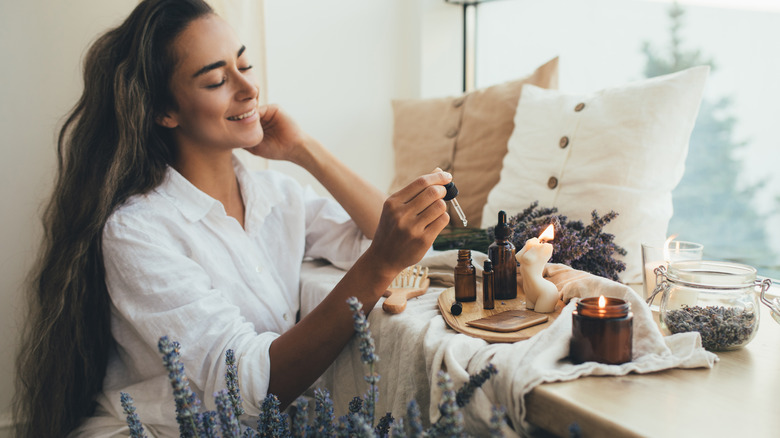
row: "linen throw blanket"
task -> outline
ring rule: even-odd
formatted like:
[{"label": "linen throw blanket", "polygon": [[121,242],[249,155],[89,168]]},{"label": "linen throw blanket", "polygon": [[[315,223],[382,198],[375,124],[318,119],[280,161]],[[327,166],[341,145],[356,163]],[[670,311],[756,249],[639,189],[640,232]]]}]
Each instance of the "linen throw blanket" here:
[{"label": "linen throw blanket", "polygon": [[[694,332],[663,337],[656,327],[651,311],[639,295],[628,286],[558,264],[547,264],[544,277],[556,284],[566,305],[554,323],[530,339],[510,344],[494,344],[456,332],[448,327],[438,310],[437,299],[443,287],[431,287],[426,294],[410,301],[404,313],[390,315],[381,310],[381,299],[368,318],[380,360],[375,371],[381,375],[379,400],[376,406],[377,418],[390,411],[395,418],[406,417],[407,402],[415,398],[423,411],[428,408],[428,421],[435,422],[439,416],[438,406],[442,392],[436,384],[437,373],[444,369],[450,376],[456,389],[468,381],[469,375],[477,373],[491,362],[499,371],[476,392],[463,411],[467,433],[476,436],[484,435],[488,428],[492,404],[505,407],[510,425],[503,430],[506,437],[527,435],[531,427],[525,420],[525,395],[538,385],[546,382],[565,381],[588,375],[625,375],[629,373],[648,373],[670,368],[712,367],[718,356],[703,349],[699,334]],[[630,301],[633,314],[633,361],[620,365],[608,365],[591,362],[575,365],[568,360],[571,331],[571,313],[576,307],[576,298],[603,295]],[[353,339],[316,385],[331,391],[337,415],[343,415],[350,400],[366,392],[367,386],[363,378],[368,369],[361,362],[357,343]],[[323,295],[323,287],[329,291],[340,278],[334,267],[315,265],[305,271],[302,287],[302,315],[309,311]],[[430,252],[420,264],[431,267],[431,277],[450,287],[458,251]],[[473,256],[476,266],[487,256],[474,252]]]}]

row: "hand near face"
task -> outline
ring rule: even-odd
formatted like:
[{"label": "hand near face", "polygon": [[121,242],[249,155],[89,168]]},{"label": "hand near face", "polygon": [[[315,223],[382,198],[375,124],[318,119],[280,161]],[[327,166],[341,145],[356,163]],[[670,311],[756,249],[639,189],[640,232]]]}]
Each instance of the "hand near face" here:
[{"label": "hand near face", "polygon": [[379,224],[371,246],[385,263],[389,270],[399,271],[420,261],[431,246],[438,235],[449,222],[449,216],[446,212],[446,203],[442,199],[446,194],[445,184],[451,181],[451,175],[437,169],[436,172],[419,177],[402,189],[388,197],[384,204]]},{"label": "hand near face", "polygon": [[269,159],[278,160],[285,160],[295,162],[300,147],[304,146],[308,136],[281,108],[276,105],[265,105],[258,107],[258,112],[260,116],[260,123],[263,128],[264,134],[263,140],[257,145],[246,149],[253,154]]}]

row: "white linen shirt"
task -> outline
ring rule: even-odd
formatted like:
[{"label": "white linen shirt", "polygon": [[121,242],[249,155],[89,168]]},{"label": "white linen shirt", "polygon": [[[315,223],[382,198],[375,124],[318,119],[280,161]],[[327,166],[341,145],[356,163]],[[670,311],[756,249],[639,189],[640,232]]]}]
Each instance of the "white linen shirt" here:
[{"label": "white linen shirt", "polygon": [[295,324],[300,303],[299,286],[301,264],[304,258],[323,258],[344,269],[349,268],[370,243],[338,203],[301,187],[295,180],[275,171],[249,173],[235,157],[234,165],[245,205],[245,228],[226,213],[222,204],[198,189],[171,167],[163,183],[147,194],[132,197],[109,218],[103,232],[103,253],[106,281],[111,300],[111,330],[117,346],[110,358],[103,393],[98,398],[98,415],[82,427],[79,434],[93,436],[117,420],[125,424],[118,392],[125,391],[134,399],[137,412],[147,431],[156,436],[178,436],[172,390],[156,344],[162,335],[181,343],[181,356],[190,385],[204,404],[200,410],[214,409],[213,393],[225,387],[224,351],[235,350],[244,409],[252,416],[257,415],[268,388],[270,369],[269,344]]}]

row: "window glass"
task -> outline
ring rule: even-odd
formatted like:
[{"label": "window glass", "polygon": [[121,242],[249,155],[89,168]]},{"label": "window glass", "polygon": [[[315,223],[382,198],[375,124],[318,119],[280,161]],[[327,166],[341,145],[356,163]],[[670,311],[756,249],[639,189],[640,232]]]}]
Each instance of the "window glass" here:
[{"label": "window glass", "polygon": [[669,235],[678,234],[677,239],[704,243],[706,259],[735,261],[757,267],[760,275],[780,279],[780,137],[777,130],[780,113],[780,2],[773,0],[692,0],[684,2],[625,0],[558,0],[536,1],[515,0],[483,3],[477,9],[476,79],[478,88],[509,80],[525,74],[556,55],[560,57],[560,89],[567,92],[590,92],[703,64],[712,65],[696,125],[691,137],[685,175],[673,194],[675,214],[669,225]]}]

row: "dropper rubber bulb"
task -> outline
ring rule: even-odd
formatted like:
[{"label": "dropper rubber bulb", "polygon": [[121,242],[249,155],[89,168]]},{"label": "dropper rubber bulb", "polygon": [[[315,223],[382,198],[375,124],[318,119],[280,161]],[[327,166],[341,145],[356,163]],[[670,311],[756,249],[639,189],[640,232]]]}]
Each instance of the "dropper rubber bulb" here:
[{"label": "dropper rubber bulb", "polygon": [[459,218],[462,222],[464,227],[466,227],[468,223],[465,214],[456,199],[456,197],[459,193],[457,188],[452,181],[444,186],[447,191],[446,195],[443,199],[451,202],[454,209]]}]

